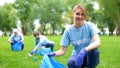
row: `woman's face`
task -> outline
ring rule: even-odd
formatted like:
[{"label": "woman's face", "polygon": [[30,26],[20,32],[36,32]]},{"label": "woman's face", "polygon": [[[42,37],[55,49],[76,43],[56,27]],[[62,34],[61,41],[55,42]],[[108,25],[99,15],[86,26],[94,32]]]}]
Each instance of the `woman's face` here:
[{"label": "woman's face", "polygon": [[83,22],[85,19],[85,15],[84,15],[82,10],[80,9],[76,9],[73,14],[74,19],[74,23],[77,25],[78,24],[84,23]]}]

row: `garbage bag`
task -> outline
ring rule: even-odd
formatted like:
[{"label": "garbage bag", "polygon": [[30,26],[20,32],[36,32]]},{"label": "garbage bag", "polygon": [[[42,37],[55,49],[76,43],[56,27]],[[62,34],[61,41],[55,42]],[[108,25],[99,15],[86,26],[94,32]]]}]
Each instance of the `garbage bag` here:
[{"label": "garbage bag", "polygon": [[47,57],[49,56],[45,54],[43,57],[42,62],[41,60],[40,68],[66,68],[64,65],[58,62],[53,58],[51,57]]},{"label": "garbage bag", "polygon": [[51,52],[53,51],[49,48],[44,48],[40,49],[37,53],[39,55],[43,55],[47,53]]},{"label": "garbage bag", "polygon": [[12,45],[12,49],[16,51],[18,51],[22,50],[23,43],[21,42],[17,42],[16,44]]}]

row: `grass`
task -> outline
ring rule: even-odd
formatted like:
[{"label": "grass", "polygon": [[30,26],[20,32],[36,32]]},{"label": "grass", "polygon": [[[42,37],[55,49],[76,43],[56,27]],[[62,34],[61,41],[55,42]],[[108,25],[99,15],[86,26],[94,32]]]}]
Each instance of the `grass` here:
[{"label": "grass", "polygon": [[101,61],[98,67],[99,68],[119,68],[120,66],[120,37],[116,36],[103,36],[102,35],[101,40],[100,54],[101,52],[100,56],[101,54],[100,58],[101,56]]},{"label": "grass", "polygon": [[[39,68],[42,58],[42,56],[34,55],[31,57],[26,56],[30,51],[31,50],[34,48],[34,38],[31,36],[27,36],[23,37],[25,38],[24,44],[25,44],[24,50],[22,51],[16,52],[11,50],[10,44],[7,41],[9,37],[0,37],[0,68]],[[120,66],[120,59],[119,61],[120,55],[119,56],[120,50],[120,37],[116,36],[101,36],[101,45],[99,49],[100,51],[100,63],[97,68],[119,68]],[[54,57],[57,61],[65,65],[66,67],[67,65],[67,61],[69,57],[71,54],[72,50],[72,46],[70,46],[67,51],[67,52],[64,56],[58,57]],[[54,49],[55,51],[60,49],[60,44],[61,36],[47,36],[49,40],[51,40],[55,42],[55,47]],[[37,62],[34,61],[33,58],[36,57],[38,58]]]}]

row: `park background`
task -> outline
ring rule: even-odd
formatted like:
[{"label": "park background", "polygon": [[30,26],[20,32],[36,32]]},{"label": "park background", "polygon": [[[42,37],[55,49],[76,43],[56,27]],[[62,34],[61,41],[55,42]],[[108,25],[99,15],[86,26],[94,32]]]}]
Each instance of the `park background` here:
[{"label": "park background", "polygon": [[[72,21],[72,9],[76,4],[80,4],[80,3],[85,5],[87,9],[87,15],[88,13],[87,20],[95,24],[101,31],[101,45],[99,49],[100,49],[101,61],[98,67],[99,68],[118,68],[120,67],[119,52],[120,44],[119,46],[120,40],[120,0],[74,0],[14,0],[14,2],[10,3],[7,2],[0,6],[0,52],[0,68],[37,68],[39,67],[42,56],[35,55],[32,57],[27,57],[26,55],[34,46],[34,39],[32,35],[33,31],[38,30],[41,34],[45,35],[51,40],[55,41],[55,51],[59,49],[60,47],[60,41],[63,33],[65,29],[69,27],[73,22]],[[10,45],[7,41],[9,37],[12,33],[12,29],[15,29],[13,28],[18,28],[18,30],[22,33],[23,33],[25,39],[24,41],[25,45],[25,49],[24,50],[19,52],[15,52],[10,49]],[[56,60],[64,64],[65,65],[67,64],[67,60],[71,53],[72,48],[70,45],[69,50],[65,56],[61,57],[55,57]],[[33,59],[35,57],[39,58],[38,59],[37,63],[36,61],[35,63]],[[0,4],[2,1],[3,0],[0,0]],[[10,1],[12,0],[8,0]]]}]

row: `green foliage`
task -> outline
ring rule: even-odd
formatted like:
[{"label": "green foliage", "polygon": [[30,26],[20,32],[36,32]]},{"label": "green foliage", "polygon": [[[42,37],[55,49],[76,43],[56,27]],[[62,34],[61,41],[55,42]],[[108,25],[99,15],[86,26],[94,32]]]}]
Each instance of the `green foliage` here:
[{"label": "green foliage", "polygon": [[113,31],[115,30],[115,24],[113,20],[108,17],[105,17],[104,21],[106,22],[104,23],[107,23],[109,30],[109,35],[113,35]]},{"label": "green foliage", "polygon": [[14,4],[14,6],[17,11],[17,15],[21,21],[22,25],[22,30],[24,35],[26,35],[27,31],[27,29],[30,25],[27,24],[32,21],[31,18],[32,17],[31,12],[32,12],[31,9],[32,11],[31,6],[33,6],[34,1],[32,0],[16,0]]},{"label": "green foliage", "polygon": [[108,16],[112,21],[113,22],[116,24],[118,31],[117,29],[119,36],[120,34],[120,29],[119,31],[120,27],[120,6],[119,8],[120,4],[120,1],[118,0],[113,0],[115,1],[111,0],[99,0],[101,8],[102,9],[104,14],[106,15],[104,16]]},{"label": "green foliage", "polygon": [[[61,20],[62,13],[64,10],[63,5],[61,0],[56,0],[52,1],[48,0],[35,0],[37,1],[29,0],[21,0],[23,1],[19,0],[16,0],[15,5],[14,3],[15,8],[18,12],[18,16],[20,19],[22,23],[22,27],[24,35],[26,34],[25,32],[27,31],[27,27],[33,23],[30,22],[32,22],[36,19],[39,19],[40,21],[42,31],[40,32],[43,34],[47,31],[46,29],[46,25],[49,24],[51,25],[50,29],[51,27],[54,35],[55,30],[59,29],[57,28],[59,27],[56,27],[61,25],[60,19]],[[31,24],[28,25],[28,23],[31,23]]]},{"label": "green foliage", "polygon": [[10,31],[12,27],[15,27],[16,26],[15,21],[15,19],[14,12],[15,14],[14,9],[12,4],[5,4],[5,5],[1,7],[0,5],[0,29],[6,32],[6,31]]},{"label": "green foliage", "polygon": [[37,13],[37,15],[40,20],[40,24],[42,25],[41,28],[43,28],[41,32],[44,34],[45,31],[47,31],[45,27],[46,27],[47,24],[50,24],[51,27],[49,29],[51,28],[53,32],[52,32],[54,35],[54,31],[58,29],[58,26],[62,25],[61,24],[61,20],[60,22],[62,15],[62,14],[64,10],[63,11],[64,8],[61,0],[52,0],[54,1],[46,0],[40,0],[38,1],[39,5],[38,3],[39,7],[38,5],[39,8],[36,10],[40,12]]},{"label": "green foliage", "polygon": [[112,18],[116,20],[119,16],[118,13],[119,15],[120,11],[119,6],[120,6],[118,0],[113,0],[115,1],[111,0],[107,1],[107,0],[106,1],[102,0],[99,0],[102,8],[106,11],[104,11],[105,13],[105,14]]},{"label": "green foliage", "polygon": [[[60,33],[64,33],[63,32],[65,28],[64,28],[66,24],[73,24],[72,10],[75,5],[78,4],[82,4],[86,6],[88,16],[87,21],[91,21],[96,24],[97,24],[99,28],[103,31],[104,31],[103,28],[105,27],[109,27],[110,32],[112,33],[116,26],[116,24],[118,28],[118,32],[120,32],[120,6],[120,1],[118,0],[113,0],[115,1],[109,0],[110,1],[98,0],[99,1],[95,0],[51,0],[53,1],[47,0],[16,0],[14,4],[6,4],[4,6],[0,6],[0,24],[1,22],[0,29],[1,29],[5,31],[10,31],[12,27],[16,27],[16,24],[15,24],[19,18],[22,24],[22,30],[24,35],[31,35],[34,29],[34,27],[33,23],[35,19],[39,19],[41,27],[40,25],[39,31],[43,34],[50,34],[54,35],[58,30]],[[99,2],[100,8],[101,9],[97,10],[93,9],[93,3],[95,2]],[[14,5],[14,8],[13,6]]]}]

